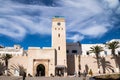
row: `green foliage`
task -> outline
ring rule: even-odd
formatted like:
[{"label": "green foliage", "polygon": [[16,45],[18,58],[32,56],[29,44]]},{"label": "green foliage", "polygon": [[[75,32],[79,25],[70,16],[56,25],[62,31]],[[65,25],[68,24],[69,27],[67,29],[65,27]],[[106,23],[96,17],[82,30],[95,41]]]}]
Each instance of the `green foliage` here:
[{"label": "green foliage", "polygon": [[116,67],[118,67],[120,71],[120,69],[119,56],[118,57],[115,53],[115,49],[119,48],[120,47],[120,43],[118,41],[114,41],[112,42],[106,43],[106,47],[107,45],[108,49],[111,49],[111,54],[112,54],[116,64]]},{"label": "green foliage", "polygon": [[112,77],[109,75],[105,75],[105,79],[106,77],[107,79]]},{"label": "green foliage", "polygon": [[0,75],[2,75],[3,74],[5,70],[5,66],[4,63],[0,62]]},{"label": "green foliage", "polygon": [[109,80],[107,79],[114,80],[118,80],[120,77],[119,75],[120,75],[120,74],[106,74],[106,75],[95,76],[95,78],[98,78],[102,80],[102,79],[106,79]]},{"label": "green foliage", "polygon": [[18,64],[19,65],[12,65],[11,68],[13,70],[17,70],[18,71],[20,76],[22,76],[25,71],[26,73],[26,70],[23,66]]},{"label": "green foliage", "polygon": [[5,61],[5,65],[7,69],[8,67],[8,60],[13,57],[12,56],[11,54],[5,54],[1,56],[0,59],[4,60]]},{"label": "green foliage", "polygon": [[89,49],[90,53],[95,53],[97,62],[98,68],[99,70],[100,66],[100,59],[99,61],[100,57],[99,59],[99,54],[102,50],[103,52],[103,47],[96,45],[97,46],[90,47],[90,51]]},{"label": "green foliage", "polygon": [[119,43],[120,44],[118,41],[114,41],[112,42],[106,43],[106,47],[107,45],[108,49],[111,49],[111,52],[114,56],[115,54],[115,49],[119,48],[120,47]]},{"label": "green foliage", "polygon": [[103,52],[103,47],[97,45],[89,48],[91,49],[89,50],[91,54],[92,53],[99,54],[102,50]]},{"label": "green foliage", "polygon": [[6,55],[2,55],[2,57],[0,57],[2,60],[8,60],[13,57],[12,56],[11,54],[4,54]]},{"label": "green foliage", "polygon": [[110,42],[105,45],[109,48],[107,49],[116,49],[120,47],[119,42],[117,41],[112,41],[114,42]]}]

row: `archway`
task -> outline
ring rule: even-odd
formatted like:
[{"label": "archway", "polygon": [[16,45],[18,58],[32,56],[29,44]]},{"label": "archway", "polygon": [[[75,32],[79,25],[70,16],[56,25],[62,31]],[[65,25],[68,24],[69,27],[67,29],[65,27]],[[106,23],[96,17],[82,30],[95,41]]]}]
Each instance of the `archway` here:
[{"label": "archway", "polygon": [[39,64],[36,68],[36,76],[45,76],[45,66],[43,64]]}]

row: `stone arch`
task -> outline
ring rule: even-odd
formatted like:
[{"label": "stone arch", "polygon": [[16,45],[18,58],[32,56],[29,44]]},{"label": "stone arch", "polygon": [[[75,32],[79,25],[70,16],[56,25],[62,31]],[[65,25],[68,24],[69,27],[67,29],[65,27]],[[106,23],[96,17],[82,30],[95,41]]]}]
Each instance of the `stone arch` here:
[{"label": "stone arch", "polygon": [[42,61],[36,61],[34,62],[33,71],[33,75],[36,76],[36,70],[38,65],[42,64],[45,68],[45,75],[43,76],[48,76],[48,65],[46,64],[49,64],[45,61],[46,62]]},{"label": "stone arch", "polygon": [[36,71],[36,76],[45,76],[45,66],[43,64],[39,64],[38,66],[37,64]]}]

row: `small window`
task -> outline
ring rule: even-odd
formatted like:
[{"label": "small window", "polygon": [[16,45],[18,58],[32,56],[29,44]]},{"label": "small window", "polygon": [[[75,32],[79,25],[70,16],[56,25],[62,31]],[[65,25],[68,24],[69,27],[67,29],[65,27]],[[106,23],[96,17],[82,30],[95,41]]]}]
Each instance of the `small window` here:
[{"label": "small window", "polygon": [[60,28],[57,29],[60,30]]},{"label": "small window", "polygon": [[60,29],[63,30],[63,28]]},{"label": "small window", "polygon": [[57,25],[60,26],[61,24],[62,23],[58,22]]},{"label": "small window", "polygon": [[58,37],[60,37],[60,34],[58,34]]},{"label": "small window", "polygon": [[105,55],[107,55],[107,51],[104,51]]},{"label": "small window", "polygon": [[89,51],[87,51],[86,54],[89,55]]},{"label": "small window", "polygon": [[57,30],[57,28],[54,29]]},{"label": "small window", "polygon": [[77,50],[72,50],[72,53],[77,53]]},{"label": "small window", "polygon": [[60,50],[60,46],[59,45],[58,50]]},{"label": "small window", "polygon": [[18,49],[18,47],[15,48]]},{"label": "small window", "polygon": [[68,53],[69,53],[69,50],[65,51]]}]

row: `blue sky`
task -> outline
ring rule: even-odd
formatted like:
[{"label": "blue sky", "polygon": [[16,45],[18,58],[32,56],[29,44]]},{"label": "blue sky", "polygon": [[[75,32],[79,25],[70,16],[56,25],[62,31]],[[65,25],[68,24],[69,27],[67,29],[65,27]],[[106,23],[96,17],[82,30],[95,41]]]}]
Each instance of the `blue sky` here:
[{"label": "blue sky", "polygon": [[28,46],[37,46],[42,47],[51,46],[51,21],[52,17],[57,16],[64,16],[64,17],[66,21],[66,32],[67,42],[75,42],[79,41],[82,43],[104,43],[112,39],[120,39],[120,0],[71,0],[0,0],[0,44],[4,46],[12,46],[15,44],[19,44],[26,49],[27,49]]}]

